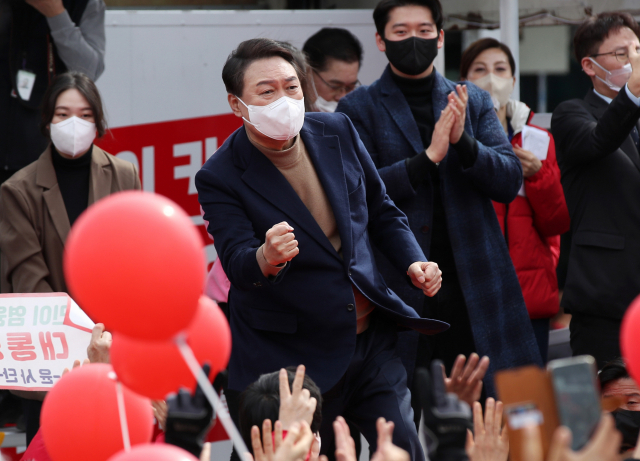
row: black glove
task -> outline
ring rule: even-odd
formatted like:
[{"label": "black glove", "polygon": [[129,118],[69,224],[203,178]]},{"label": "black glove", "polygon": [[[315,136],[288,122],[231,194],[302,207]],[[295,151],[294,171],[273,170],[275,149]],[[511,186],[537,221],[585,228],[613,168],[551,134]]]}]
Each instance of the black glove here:
[{"label": "black glove", "polygon": [[[182,389],[176,394],[171,395],[167,399],[168,412],[166,421],[165,442],[182,448],[199,458],[202,450],[205,438],[213,422],[214,410],[203,392],[202,388],[198,385],[193,396],[186,389]],[[208,377],[210,369],[209,364],[204,364],[203,370]]]},{"label": "black glove", "polygon": [[463,461],[468,459],[465,449],[467,433],[467,429],[473,430],[471,411],[467,403],[460,401],[456,395],[451,393],[447,395],[442,370],[442,361],[436,360],[431,363],[431,376],[425,368],[418,368],[415,373],[416,387],[422,413],[422,418],[420,426],[420,436],[428,451],[428,456],[431,461]]}]

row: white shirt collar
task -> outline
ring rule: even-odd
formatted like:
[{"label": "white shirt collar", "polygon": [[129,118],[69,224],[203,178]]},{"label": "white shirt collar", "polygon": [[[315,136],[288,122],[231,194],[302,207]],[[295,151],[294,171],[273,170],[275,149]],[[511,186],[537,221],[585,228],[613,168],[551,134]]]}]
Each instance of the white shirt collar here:
[{"label": "white shirt collar", "polygon": [[603,95],[596,91],[595,88],[593,90],[595,94],[601,98],[602,99],[609,104],[611,103],[613,99]]}]

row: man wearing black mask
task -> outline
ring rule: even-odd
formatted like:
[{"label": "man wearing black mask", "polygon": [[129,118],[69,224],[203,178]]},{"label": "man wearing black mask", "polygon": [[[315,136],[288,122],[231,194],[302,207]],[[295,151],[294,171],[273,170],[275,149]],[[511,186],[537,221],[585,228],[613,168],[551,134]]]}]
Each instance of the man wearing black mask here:
[{"label": "man wearing black mask", "polygon": [[377,263],[389,286],[421,315],[446,321],[452,325],[448,332],[429,338],[403,332],[397,346],[410,377],[415,365],[426,366],[435,358],[442,360],[449,373],[458,354],[469,356],[473,352],[490,357],[491,361],[484,383],[487,395],[494,395],[492,374],[500,369],[541,362],[519,284],[491,200],[508,204],[515,198],[523,179],[521,166],[497,117],[489,94],[472,84],[456,85],[435,71],[433,62],[444,41],[442,6],[438,0],[382,0],[374,10],[377,46],[391,62],[380,78],[369,87],[360,87],[340,100],[337,110],[349,116],[374,162],[392,200],[407,215],[411,229],[429,259],[438,262],[443,274],[443,287],[438,295],[426,301],[406,283],[406,279],[394,271],[386,258],[378,252]]}]

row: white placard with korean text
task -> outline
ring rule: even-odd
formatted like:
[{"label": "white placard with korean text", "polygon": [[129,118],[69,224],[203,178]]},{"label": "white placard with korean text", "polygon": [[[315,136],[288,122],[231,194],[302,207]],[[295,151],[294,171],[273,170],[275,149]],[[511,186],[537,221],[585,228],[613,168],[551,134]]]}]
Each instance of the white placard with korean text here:
[{"label": "white placard with korean text", "polygon": [[37,293],[33,294],[0,294],[0,389],[43,391],[49,390],[61,376],[64,368],[71,368],[74,361],[87,358],[87,348],[89,344],[94,323],[66,293]]}]

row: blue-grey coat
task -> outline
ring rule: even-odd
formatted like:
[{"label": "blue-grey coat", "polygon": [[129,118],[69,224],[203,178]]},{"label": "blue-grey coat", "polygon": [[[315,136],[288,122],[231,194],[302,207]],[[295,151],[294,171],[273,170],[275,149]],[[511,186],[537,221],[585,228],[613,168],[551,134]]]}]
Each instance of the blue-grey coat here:
[{"label": "blue-grey coat", "polygon": [[[541,360],[516,274],[491,201],[509,203],[515,198],[523,180],[521,163],[514,153],[494,110],[489,94],[472,84],[467,84],[469,95],[464,130],[478,141],[478,154],[474,164],[468,170],[462,167],[455,148],[451,147],[439,167],[444,208],[458,276],[469,314],[476,347],[479,354],[490,356],[491,364],[484,383],[489,396],[494,394],[493,375],[497,370],[535,363],[540,364]],[[418,128],[405,97],[392,79],[391,70],[387,67],[380,79],[367,87],[362,87],[342,98],[337,109],[350,117],[386,186],[388,195],[407,216],[412,231],[428,258],[430,248],[433,194],[430,183],[414,189],[409,180],[404,160],[425,150]],[[420,313],[423,309],[424,295],[407,287],[406,282],[379,252],[378,265],[388,284],[401,298]],[[433,109],[436,121],[447,104],[447,95],[455,89],[455,84],[436,72],[432,96]],[[404,351],[406,364],[416,359],[413,347],[410,351]]]}]

